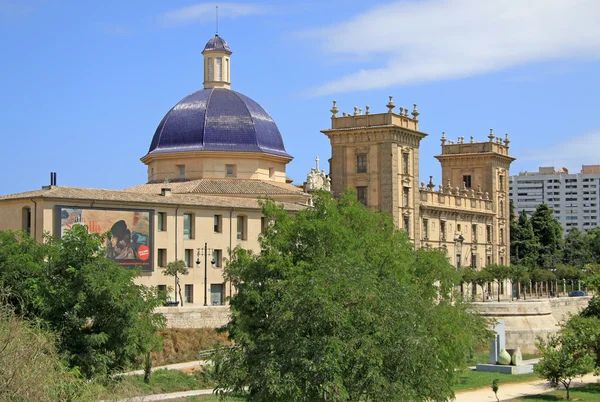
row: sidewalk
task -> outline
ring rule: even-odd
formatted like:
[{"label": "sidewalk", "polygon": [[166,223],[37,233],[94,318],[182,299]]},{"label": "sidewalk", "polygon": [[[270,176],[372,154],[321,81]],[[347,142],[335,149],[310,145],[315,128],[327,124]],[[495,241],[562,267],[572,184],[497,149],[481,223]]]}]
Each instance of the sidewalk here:
[{"label": "sidewalk", "polygon": [[[499,384],[498,397],[500,401],[504,401],[520,397],[550,392],[556,390],[550,386],[546,380],[538,380],[527,383]],[[457,393],[454,400],[456,402],[475,402],[496,401],[496,397],[491,389],[491,383],[489,387],[476,390]],[[599,377],[589,374],[583,377],[573,380],[571,387],[575,388],[586,384],[600,382]]]}]

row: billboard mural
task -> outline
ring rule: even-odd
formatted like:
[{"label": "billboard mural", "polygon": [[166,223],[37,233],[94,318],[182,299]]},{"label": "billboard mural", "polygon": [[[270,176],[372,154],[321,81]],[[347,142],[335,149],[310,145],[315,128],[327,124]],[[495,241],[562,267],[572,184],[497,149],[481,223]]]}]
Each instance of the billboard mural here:
[{"label": "billboard mural", "polygon": [[138,266],[144,271],[151,271],[153,258],[151,254],[152,246],[151,238],[152,234],[150,225],[152,212],[148,210],[125,210],[72,207],[58,207],[60,219],[60,231],[61,238],[67,230],[78,224],[87,226],[89,232],[102,233],[110,232],[107,237],[105,247],[107,257],[112,259],[124,266]]}]

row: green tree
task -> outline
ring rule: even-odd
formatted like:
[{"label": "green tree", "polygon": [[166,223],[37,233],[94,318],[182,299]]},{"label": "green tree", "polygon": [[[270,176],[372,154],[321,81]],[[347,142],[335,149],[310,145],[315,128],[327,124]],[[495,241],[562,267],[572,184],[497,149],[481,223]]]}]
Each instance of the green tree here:
[{"label": "green tree", "polygon": [[[84,226],[76,225],[73,229],[66,232],[62,238],[46,236],[44,244],[34,245],[31,239],[10,233],[0,233],[0,269],[4,284],[10,291],[14,300],[20,301],[27,317],[41,319],[57,336],[57,348],[71,368],[75,368],[88,378],[98,375],[106,375],[138,364],[150,349],[156,349],[160,344],[157,330],[164,322],[163,316],[154,312],[154,308],[162,303],[155,290],[134,283],[134,278],[139,274],[135,270],[123,268],[112,260],[104,257],[103,236],[89,233]],[[26,280],[20,285],[13,272],[22,272]],[[23,249],[18,248],[16,244],[23,244]],[[24,261],[23,266],[19,267],[19,261]]]},{"label": "green tree", "polygon": [[593,371],[594,367],[594,360],[590,353],[581,345],[581,341],[576,333],[562,330],[560,334],[553,334],[549,336],[548,340],[539,339],[537,345],[543,357],[538,364],[534,366],[534,371],[543,378],[549,381],[553,387],[557,387],[562,384],[565,388],[567,395],[567,400],[570,400],[570,386],[573,379]]},{"label": "green tree", "polygon": [[30,316],[33,301],[37,296],[36,285],[41,275],[47,247],[37,242],[25,232],[0,231],[0,288],[5,294],[4,299],[6,303],[10,304],[17,314]]},{"label": "green tree", "polygon": [[589,249],[592,255],[593,261],[596,263],[600,263],[600,227],[596,227],[591,229],[587,232]]},{"label": "green tree", "polygon": [[6,304],[6,296],[2,295],[0,305],[0,401],[82,401],[97,400],[97,395],[92,394],[93,386],[65,368],[62,363],[60,357],[56,352],[54,335],[43,329],[40,323],[17,316],[10,305]]},{"label": "green tree", "polygon": [[511,220],[510,228],[511,240],[511,264],[518,265],[524,265],[534,268],[537,263],[539,255],[539,244],[534,232],[532,222],[528,217],[526,212],[522,211],[517,220]]},{"label": "green tree", "polygon": [[590,245],[591,241],[586,233],[582,233],[578,228],[574,227],[566,235],[564,239],[563,256],[562,260],[564,264],[576,267],[582,269],[587,264],[593,262],[593,257]]},{"label": "green tree", "polygon": [[[528,266],[522,265],[511,265],[508,270],[509,275],[509,279],[514,283],[518,283],[517,290],[517,297],[519,300],[521,293],[520,295],[520,290],[521,286],[525,286],[529,283],[530,277],[530,270]],[[525,297],[526,292],[524,294],[524,299]]]},{"label": "green tree", "polygon": [[302,211],[292,217],[269,200],[263,205],[263,214],[274,223],[262,234],[260,254],[237,248],[226,270],[227,279],[234,283],[239,292],[231,298],[231,319],[227,329],[237,348],[219,350],[214,359],[219,392],[247,389],[251,401],[393,401],[397,400],[430,401],[446,401],[452,394],[451,386],[474,346],[489,335],[484,320],[468,312],[467,306],[458,301],[450,302],[455,270],[439,252],[431,250],[414,251],[404,232],[397,230],[388,214],[369,211],[349,193],[334,201],[328,194],[317,194],[314,199],[314,208]]},{"label": "green tree", "polygon": [[500,287],[502,282],[511,277],[511,271],[509,267],[501,265],[491,264],[485,267],[482,271],[488,272],[489,277],[493,279],[497,283],[498,287],[498,294],[497,299],[500,303]]},{"label": "green tree", "polygon": [[181,288],[179,275],[187,275],[189,272],[184,260],[178,260],[178,261],[174,261],[167,264],[167,267],[163,270],[163,274],[167,276],[172,276],[175,280],[175,301],[177,301],[177,293],[179,293],[180,302],[183,307],[182,287]]},{"label": "green tree", "polygon": [[545,268],[554,268],[561,259],[562,255],[562,226],[554,217],[553,210],[547,204],[543,203],[537,207],[532,216],[531,222],[535,236],[539,244],[539,250],[538,265]]}]

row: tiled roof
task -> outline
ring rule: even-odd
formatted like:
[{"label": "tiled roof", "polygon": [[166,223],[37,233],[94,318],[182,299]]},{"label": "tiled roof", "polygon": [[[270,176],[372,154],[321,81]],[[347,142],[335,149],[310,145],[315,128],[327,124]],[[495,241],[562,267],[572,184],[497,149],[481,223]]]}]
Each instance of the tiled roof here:
[{"label": "tiled roof", "polygon": [[235,195],[294,195],[301,196],[306,194],[301,189],[291,184],[268,181],[235,179],[200,179],[180,182],[172,182],[168,184],[160,183],[156,183],[144,184],[126,189],[125,191],[130,191],[155,194],[160,194],[163,187],[170,187],[173,193],[184,194],[188,193],[203,194],[211,194],[218,195],[222,194]]},{"label": "tiled roof", "polygon": [[[149,204],[184,205],[202,207],[210,207],[259,209],[258,199],[252,198],[212,196],[195,193],[172,193],[169,197],[149,192],[135,192],[130,190],[112,190],[57,186],[51,186],[51,188],[8,195],[0,196],[0,202],[4,201],[37,198],[62,199],[69,201],[85,200],[92,201],[125,202],[130,203]],[[298,211],[303,209],[307,206],[292,202],[277,202],[289,211]]]},{"label": "tiled roof", "polygon": [[176,152],[193,151],[261,152],[291,158],[285,149],[282,137],[275,123],[269,114],[256,102],[243,94],[225,88],[206,88],[195,92],[185,97],[166,114],[158,126],[152,139],[148,154],[155,154]]},{"label": "tiled roof", "polygon": [[231,54],[232,52],[227,42],[217,34],[214,37],[209,40],[205,46],[204,51],[216,50],[229,52]]}]

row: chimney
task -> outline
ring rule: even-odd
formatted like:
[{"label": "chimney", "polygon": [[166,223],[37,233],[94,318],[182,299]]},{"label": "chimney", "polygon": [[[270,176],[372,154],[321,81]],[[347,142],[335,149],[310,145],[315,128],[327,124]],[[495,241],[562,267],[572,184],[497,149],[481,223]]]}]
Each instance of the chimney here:
[{"label": "chimney", "polygon": [[171,188],[162,188],[161,191],[161,195],[167,197],[171,196],[172,195]]}]

